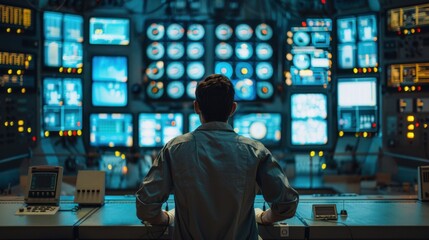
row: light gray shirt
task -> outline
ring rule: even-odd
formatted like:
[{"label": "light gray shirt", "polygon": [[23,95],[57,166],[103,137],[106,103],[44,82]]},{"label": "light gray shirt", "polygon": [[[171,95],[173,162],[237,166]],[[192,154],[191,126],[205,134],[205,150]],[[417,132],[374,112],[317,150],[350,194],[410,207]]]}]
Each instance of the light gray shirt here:
[{"label": "light gray shirt", "polygon": [[174,192],[175,208],[174,239],[258,239],[258,233],[254,210],[255,188],[259,186],[265,199],[269,204],[274,214],[284,218],[291,217],[295,213],[298,202],[298,193],[290,186],[286,177],[275,159],[267,148],[259,142],[236,134],[229,124],[221,122],[210,122],[202,125],[193,132],[176,137],[166,144],[154,161],[153,165],[136,194],[137,216],[144,221],[155,217],[160,213],[162,204],[167,200],[170,193]]}]

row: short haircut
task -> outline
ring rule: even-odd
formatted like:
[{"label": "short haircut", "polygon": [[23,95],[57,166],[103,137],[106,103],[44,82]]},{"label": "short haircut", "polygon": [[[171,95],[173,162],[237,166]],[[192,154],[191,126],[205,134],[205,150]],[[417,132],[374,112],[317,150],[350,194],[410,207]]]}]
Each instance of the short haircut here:
[{"label": "short haircut", "polygon": [[198,85],[196,89],[196,100],[198,103],[202,114],[206,122],[219,121],[226,122],[230,115],[234,101],[234,97],[235,93],[234,87],[230,80],[226,76],[219,74],[213,74],[208,76],[202,81]]}]

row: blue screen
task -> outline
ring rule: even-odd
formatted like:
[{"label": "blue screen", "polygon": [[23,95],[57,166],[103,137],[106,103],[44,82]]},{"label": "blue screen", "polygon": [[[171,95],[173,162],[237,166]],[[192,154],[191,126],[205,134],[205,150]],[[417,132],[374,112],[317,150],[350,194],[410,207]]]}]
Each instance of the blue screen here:
[{"label": "blue screen", "polygon": [[63,44],[62,65],[63,67],[70,68],[79,68],[83,67],[83,52],[82,45],[81,43],[73,42],[64,42]]},{"label": "blue screen", "polygon": [[89,30],[90,38],[90,44],[115,45],[128,45],[130,37],[129,35],[130,27],[130,23],[129,19],[113,18],[101,18],[92,17],[90,20],[90,32]]},{"label": "blue screen", "polygon": [[118,82],[93,82],[92,87],[92,104],[95,106],[115,107],[126,106],[127,104],[128,95],[127,92],[127,84]]},{"label": "blue screen", "polygon": [[108,113],[101,113],[97,114],[90,114],[90,145],[94,147],[133,147],[133,129],[132,114]]},{"label": "blue screen", "polygon": [[376,78],[338,78],[338,85],[337,95],[338,103],[337,109],[338,113],[338,129],[345,132],[358,132],[369,131],[373,132],[377,130],[378,124],[377,89],[377,82]]},{"label": "blue screen", "polygon": [[281,140],[282,125],[281,124],[281,113],[250,113],[248,114],[235,114],[234,117],[233,124],[234,130],[237,134],[257,140],[261,142],[266,145],[278,145]]},{"label": "blue screen", "polygon": [[189,121],[189,132],[191,132],[198,128],[201,124],[201,122],[198,114],[194,113],[193,113],[191,114],[190,114],[188,119]]},{"label": "blue screen", "polygon": [[140,113],[139,116],[139,147],[161,147],[165,145],[170,140],[175,137],[183,134],[183,115],[180,113]]},{"label": "blue screen", "polygon": [[110,81],[123,82],[127,82],[128,78],[128,64],[127,57],[123,56],[94,56],[92,59],[92,77],[93,81]]},{"label": "blue screen", "polygon": [[62,64],[62,42],[60,41],[45,41],[44,44],[44,65],[48,67],[60,67]]},{"label": "blue screen", "polygon": [[82,80],[77,78],[45,78],[43,81],[43,99],[42,128],[42,136],[44,136],[43,132],[48,131],[57,131],[78,130],[82,130]]},{"label": "blue screen", "polygon": [[320,93],[297,93],[291,95],[291,141],[292,145],[322,145],[327,144],[328,140],[327,110],[327,95]]},{"label": "blue screen", "polygon": [[66,41],[79,42],[83,42],[83,17],[78,15],[65,14],[64,17],[64,40]]},{"label": "blue screen", "polygon": [[52,40],[61,40],[62,38],[62,23],[63,15],[62,13],[52,12],[47,12],[49,11],[43,13],[44,35],[45,39]]}]

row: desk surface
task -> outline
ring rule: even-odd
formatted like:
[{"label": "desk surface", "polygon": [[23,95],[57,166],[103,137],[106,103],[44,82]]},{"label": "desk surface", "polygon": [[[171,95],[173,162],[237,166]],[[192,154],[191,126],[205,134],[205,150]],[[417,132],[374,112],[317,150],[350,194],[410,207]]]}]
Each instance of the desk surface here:
[{"label": "desk surface", "polygon": [[[296,216],[282,223],[271,226],[259,226],[260,235],[264,239],[428,239],[429,233],[429,203],[417,201],[415,196],[335,196],[327,197],[301,196]],[[160,238],[166,239],[171,237],[172,228],[145,226],[136,216],[135,201],[134,196],[107,196],[104,207],[83,208],[75,212],[70,211],[75,205],[70,197],[62,198],[60,204],[62,211],[52,216],[16,216],[15,211],[24,204],[22,198],[0,198],[0,239],[137,239]],[[312,214],[312,204],[336,204],[338,211],[345,209],[348,213],[347,217],[339,217],[337,221],[314,220]],[[259,195],[255,200],[255,207],[263,208],[264,200]],[[169,209],[174,208],[174,198],[169,198],[168,203]]]}]

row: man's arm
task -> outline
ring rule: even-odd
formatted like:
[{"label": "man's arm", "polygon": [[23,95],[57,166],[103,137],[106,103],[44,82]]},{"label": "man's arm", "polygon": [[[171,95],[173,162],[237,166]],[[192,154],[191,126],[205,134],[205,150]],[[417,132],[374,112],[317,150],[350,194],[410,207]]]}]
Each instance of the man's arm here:
[{"label": "man's arm", "polygon": [[292,188],[278,163],[269,151],[264,149],[258,169],[257,178],[257,182],[261,190],[265,200],[270,204],[270,209],[262,212],[256,212],[256,218],[259,224],[269,224],[289,218],[293,217],[296,211],[299,199],[298,193]]},{"label": "man's arm", "polygon": [[168,224],[172,223],[174,219],[174,214],[172,220],[170,215],[161,209],[163,203],[166,202],[170,193],[172,188],[168,157],[169,157],[167,149],[164,147],[160,152],[154,161],[152,166],[147,175],[144,179],[139,189],[136,193],[136,203],[137,217],[143,221],[146,221],[152,224]]}]

